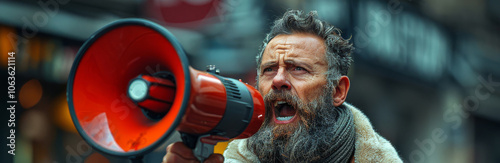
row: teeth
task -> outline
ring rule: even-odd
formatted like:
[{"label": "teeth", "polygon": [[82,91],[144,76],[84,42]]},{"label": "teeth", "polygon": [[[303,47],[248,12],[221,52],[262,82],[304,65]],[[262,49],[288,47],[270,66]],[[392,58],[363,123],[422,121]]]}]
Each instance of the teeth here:
[{"label": "teeth", "polygon": [[278,105],[285,104],[288,102],[284,101],[276,101],[274,105],[276,107]]},{"label": "teeth", "polygon": [[[283,116],[285,117],[281,116],[277,116],[278,115],[280,114],[278,114],[276,115],[276,119],[279,121],[286,121],[290,120],[295,116]],[[274,107],[277,108],[279,104],[280,105],[287,104],[287,102],[285,101],[277,101],[274,103]]]},{"label": "teeth", "polygon": [[293,118],[293,116],[289,116],[285,117],[276,117],[277,120],[281,121],[285,121],[289,120]]}]

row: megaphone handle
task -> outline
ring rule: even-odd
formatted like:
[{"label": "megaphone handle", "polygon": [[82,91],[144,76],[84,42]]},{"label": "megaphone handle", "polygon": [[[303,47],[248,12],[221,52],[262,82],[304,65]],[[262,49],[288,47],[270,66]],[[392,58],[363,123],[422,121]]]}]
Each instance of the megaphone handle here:
[{"label": "megaphone handle", "polygon": [[215,144],[206,143],[202,142],[202,138],[208,137],[210,136],[209,134],[203,135],[198,136],[184,133],[181,133],[181,137],[183,141],[184,144],[190,148],[193,149],[193,153],[198,159],[201,163],[212,154],[213,154]]}]

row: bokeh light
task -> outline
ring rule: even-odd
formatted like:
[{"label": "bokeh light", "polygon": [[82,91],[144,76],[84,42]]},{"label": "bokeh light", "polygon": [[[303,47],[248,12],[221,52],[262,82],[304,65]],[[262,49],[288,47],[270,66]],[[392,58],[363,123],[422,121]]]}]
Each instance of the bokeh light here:
[{"label": "bokeh light", "polygon": [[36,105],[40,100],[42,96],[43,92],[42,86],[40,82],[38,80],[34,79],[32,79],[24,84],[21,88],[19,94],[19,101],[24,109],[28,109]]}]

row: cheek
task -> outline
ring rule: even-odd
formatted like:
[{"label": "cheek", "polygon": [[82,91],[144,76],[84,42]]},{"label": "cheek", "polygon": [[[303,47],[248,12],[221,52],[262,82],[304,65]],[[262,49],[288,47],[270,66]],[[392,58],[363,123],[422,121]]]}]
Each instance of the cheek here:
[{"label": "cheek", "polygon": [[300,82],[302,83],[297,83],[295,88],[299,97],[300,98],[305,100],[303,101],[311,102],[311,101],[316,99],[319,95],[321,95],[324,88],[323,86],[327,83],[325,82]]},{"label": "cheek", "polygon": [[257,84],[258,88],[258,90],[262,95],[262,96],[266,95],[271,87],[271,85],[267,83],[270,83],[264,80],[260,80],[259,78],[259,83]]}]

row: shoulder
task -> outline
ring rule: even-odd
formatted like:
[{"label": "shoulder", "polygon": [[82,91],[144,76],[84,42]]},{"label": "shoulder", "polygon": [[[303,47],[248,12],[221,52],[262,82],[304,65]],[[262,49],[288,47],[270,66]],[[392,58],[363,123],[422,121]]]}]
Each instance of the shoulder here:
[{"label": "shoulder", "polygon": [[402,162],[397,152],[390,142],[378,134],[374,129],[370,121],[364,113],[352,105],[344,102],[345,107],[351,110],[353,116],[356,133],[356,140],[355,161],[358,162]]},{"label": "shoulder", "polygon": [[236,139],[234,140],[228,144],[228,146],[224,152],[223,157],[224,155],[225,159],[224,162],[229,163],[251,162],[259,162],[257,157],[254,155],[252,151],[248,150],[247,145],[247,139]]}]

